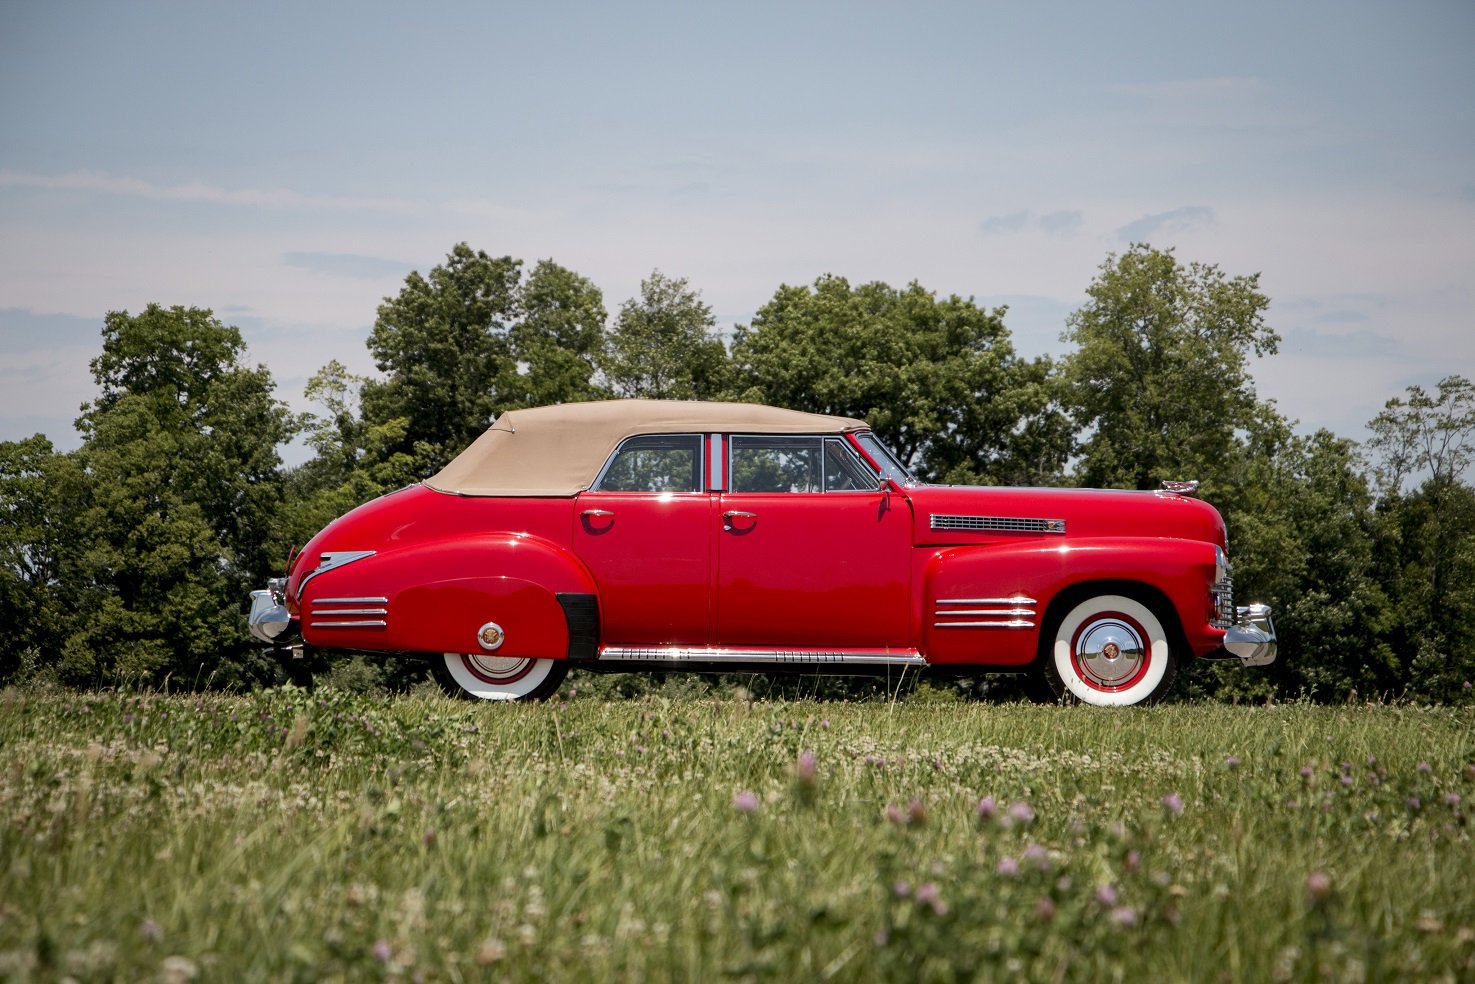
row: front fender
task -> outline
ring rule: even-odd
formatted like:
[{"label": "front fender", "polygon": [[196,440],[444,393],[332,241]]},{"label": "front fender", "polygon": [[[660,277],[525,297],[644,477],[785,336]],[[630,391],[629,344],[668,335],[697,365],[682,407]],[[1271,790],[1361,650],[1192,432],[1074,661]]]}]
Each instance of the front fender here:
[{"label": "front fender", "polygon": [[1051,602],[1065,590],[1095,581],[1146,585],[1169,599],[1191,640],[1197,627],[1204,628],[1212,611],[1209,592],[1215,564],[1214,545],[1203,541],[1162,538],[1094,538],[1040,545],[1037,541],[1015,544],[955,547],[938,551],[927,564],[923,573],[924,651],[930,663],[1023,666],[1033,661]]},{"label": "front fender", "polygon": [[[569,655],[569,621],[559,594],[594,598],[594,580],[576,557],[553,543],[527,535],[501,535],[424,543],[397,550],[388,550],[323,572],[305,581],[298,604],[304,641],[313,646],[354,650],[480,653],[494,650],[498,655],[563,659]],[[491,622],[499,628],[503,642],[493,650],[481,643],[481,630]]]}]

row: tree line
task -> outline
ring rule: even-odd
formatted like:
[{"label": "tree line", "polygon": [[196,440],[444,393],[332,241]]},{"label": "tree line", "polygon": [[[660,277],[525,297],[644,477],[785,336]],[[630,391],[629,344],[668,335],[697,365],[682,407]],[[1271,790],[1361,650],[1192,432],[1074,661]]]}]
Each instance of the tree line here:
[{"label": "tree line", "polygon": [[[277,397],[267,368],[247,363],[242,334],[204,309],[160,306],[105,315],[101,352],[90,364],[100,394],[81,409],[79,450],[59,453],[44,435],[0,444],[0,681],[40,678],[75,685],[253,686],[277,682],[284,670],[244,633],[245,593],[283,571],[290,551],[347,508],[435,473],[506,409],[612,397],[740,400],[864,418],[924,481],[1152,489],[1165,479],[1195,478],[1229,523],[1237,598],[1274,604],[1283,658],[1254,674],[1200,664],[1179,691],[1230,698],[1471,700],[1475,669],[1475,384],[1458,375],[1390,399],[1363,446],[1325,430],[1304,436],[1254,389],[1249,359],[1277,351],[1257,275],[1235,275],[1142,243],[1107,257],[1063,331],[1066,355],[1028,359],[1015,352],[1002,308],[986,309],[968,298],[827,275],[808,285],[784,285],[725,341],[710,308],[687,282],[655,271],[612,317],[593,282],[548,259],[531,266],[459,244],[425,276],[416,271],[380,307],[367,343],[380,375],[358,378],[333,360],[311,379],[306,394],[316,411],[298,415]],[[302,466],[283,468],[278,449],[301,436],[313,452]]]}]

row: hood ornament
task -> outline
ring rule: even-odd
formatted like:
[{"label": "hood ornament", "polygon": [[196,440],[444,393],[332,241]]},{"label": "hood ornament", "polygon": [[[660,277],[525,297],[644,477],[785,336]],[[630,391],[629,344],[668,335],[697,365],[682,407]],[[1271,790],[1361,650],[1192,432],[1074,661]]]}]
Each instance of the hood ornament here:
[{"label": "hood ornament", "polygon": [[1171,492],[1182,495],[1195,495],[1201,484],[1198,480],[1183,481],[1165,480],[1161,483],[1162,489]]}]

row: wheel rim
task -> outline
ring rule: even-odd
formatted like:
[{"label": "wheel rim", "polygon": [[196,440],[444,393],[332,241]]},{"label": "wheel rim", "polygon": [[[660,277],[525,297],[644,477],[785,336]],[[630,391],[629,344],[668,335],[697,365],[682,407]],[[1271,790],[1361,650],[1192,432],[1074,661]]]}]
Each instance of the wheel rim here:
[{"label": "wheel rim", "polygon": [[1102,612],[1081,625],[1073,636],[1070,649],[1072,663],[1081,681],[1093,689],[1105,692],[1116,692],[1132,687],[1145,675],[1152,659],[1148,634],[1136,620],[1121,612]]}]

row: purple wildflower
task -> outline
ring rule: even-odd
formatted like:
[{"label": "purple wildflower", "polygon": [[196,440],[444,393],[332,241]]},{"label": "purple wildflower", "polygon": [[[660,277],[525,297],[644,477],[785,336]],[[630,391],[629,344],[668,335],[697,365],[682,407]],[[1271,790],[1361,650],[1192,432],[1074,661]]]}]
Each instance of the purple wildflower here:
[{"label": "purple wildflower", "polygon": [[1095,894],[1096,901],[1103,906],[1112,906],[1116,904],[1118,896],[1114,887],[1109,884],[1099,886]]},{"label": "purple wildflower", "polygon": [[751,814],[757,811],[759,807],[759,801],[757,795],[749,790],[742,790],[735,795],[733,801],[733,808],[743,814]]},{"label": "purple wildflower", "polygon": [[993,819],[997,813],[997,804],[993,797],[989,796],[982,797],[977,805],[977,812],[980,819],[986,821]]},{"label": "purple wildflower", "polygon": [[918,887],[916,894],[916,899],[919,904],[930,906],[935,914],[939,916],[945,915],[948,911],[948,907],[941,897],[939,887],[934,883],[928,882]]},{"label": "purple wildflower", "polygon": [[387,940],[381,938],[374,943],[371,951],[373,956],[376,961],[382,964],[387,964],[390,960],[392,956],[392,948],[390,944]]},{"label": "purple wildflower", "polygon": [[1012,820],[1021,824],[1029,824],[1035,817],[1035,812],[1027,802],[1019,801],[1010,805],[1008,812],[1009,816]]},{"label": "purple wildflower", "polygon": [[1019,868],[1019,864],[1013,857],[1005,856],[1000,859],[996,867],[996,871],[999,875],[1006,876],[1013,876],[1018,874]]},{"label": "purple wildflower", "polygon": [[1163,798],[1162,803],[1166,810],[1173,816],[1178,816],[1182,814],[1184,806],[1181,796],[1175,792],[1169,794]]}]

